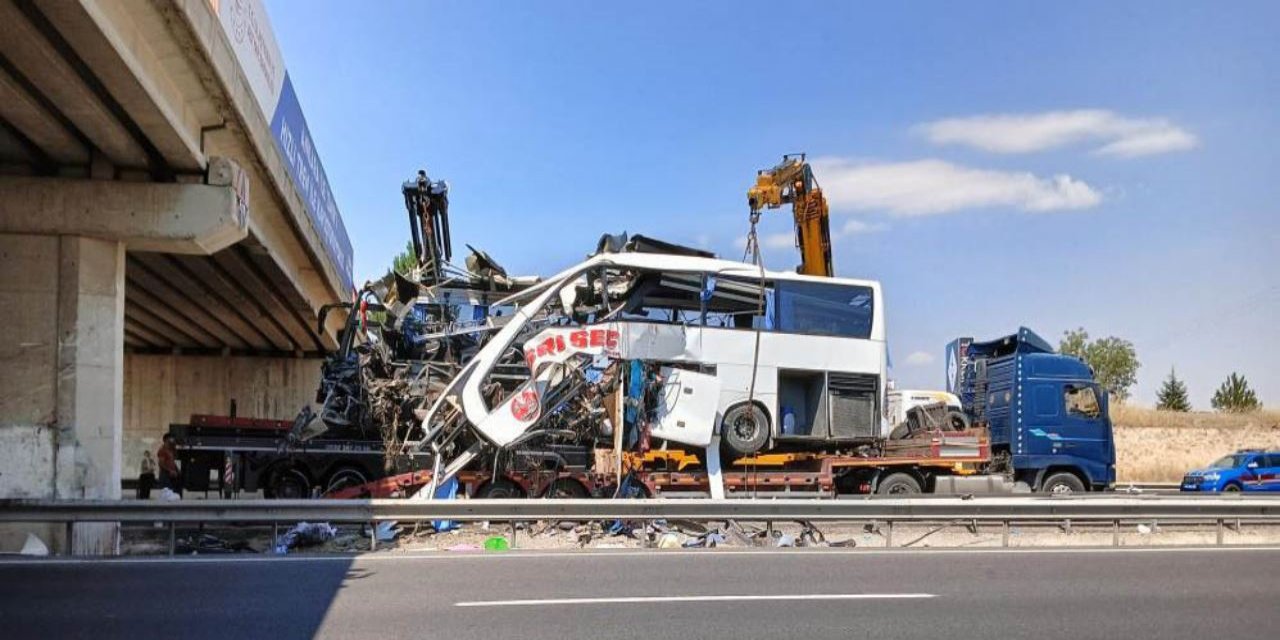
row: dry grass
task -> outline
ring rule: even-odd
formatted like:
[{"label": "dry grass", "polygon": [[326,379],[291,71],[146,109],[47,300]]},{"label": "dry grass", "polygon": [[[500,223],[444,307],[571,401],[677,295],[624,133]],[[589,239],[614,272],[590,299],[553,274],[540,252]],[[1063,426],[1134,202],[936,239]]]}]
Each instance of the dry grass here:
[{"label": "dry grass", "polygon": [[1167,412],[1129,405],[1115,405],[1111,410],[1115,433],[1118,482],[1177,482],[1187,470],[1204,466],[1219,456],[1247,447],[1280,448],[1280,412],[1267,410],[1243,414],[1229,414],[1202,412]]},{"label": "dry grass", "polygon": [[1114,424],[1128,428],[1185,428],[1189,427],[1208,428],[1245,429],[1258,426],[1280,429],[1280,410],[1262,410],[1246,413],[1229,413],[1194,411],[1190,412],[1179,412],[1161,411],[1145,407],[1116,403],[1111,406],[1111,417]]}]

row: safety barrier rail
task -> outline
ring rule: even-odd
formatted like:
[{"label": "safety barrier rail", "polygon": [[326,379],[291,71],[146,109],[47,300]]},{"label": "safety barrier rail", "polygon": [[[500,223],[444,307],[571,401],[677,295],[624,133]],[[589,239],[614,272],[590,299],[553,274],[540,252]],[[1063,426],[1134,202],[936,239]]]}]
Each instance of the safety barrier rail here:
[{"label": "safety barrier rail", "polygon": [[700,521],[809,521],[878,522],[892,530],[893,523],[930,522],[1000,523],[1004,526],[1006,545],[1010,523],[1112,523],[1116,529],[1117,545],[1119,523],[1159,521],[1217,525],[1220,544],[1225,524],[1280,522],[1280,498],[1238,495],[1219,496],[1065,497],[1054,496],[823,500],[797,499],[715,500],[702,499],[578,500],[533,499],[487,500],[207,500],[174,501],[0,500],[0,523],[34,522],[65,523],[69,528],[78,522],[169,523],[171,542],[176,524],[230,523],[275,525],[305,521],[350,523],[405,522],[440,520],[509,522],[544,520],[641,520],[678,519]]}]

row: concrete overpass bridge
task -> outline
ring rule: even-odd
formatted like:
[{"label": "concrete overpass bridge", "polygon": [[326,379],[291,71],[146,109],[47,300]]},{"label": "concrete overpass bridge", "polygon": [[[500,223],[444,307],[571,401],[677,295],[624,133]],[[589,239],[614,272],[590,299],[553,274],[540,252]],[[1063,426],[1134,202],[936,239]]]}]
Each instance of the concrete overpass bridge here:
[{"label": "concrete overpass bridge", "polygon": [[[333,328],[317,329],[317,309],[350,296],[351,246],[260,0],[0,0],[0,327],[0,497],[119,498],[121,477],[135,475],[142,450],[153,449],[166,424],[194,412],[222,412],[236,398],[241,414],[287,419],[314,393],[320,353],[334,345]],[[84,553],[111,553],[119,540],[113,525],[80,525],[69,542],[56,531],[43,531],[44,538]],[[14,532],[0,532],[0,550],[12,545]]]}]

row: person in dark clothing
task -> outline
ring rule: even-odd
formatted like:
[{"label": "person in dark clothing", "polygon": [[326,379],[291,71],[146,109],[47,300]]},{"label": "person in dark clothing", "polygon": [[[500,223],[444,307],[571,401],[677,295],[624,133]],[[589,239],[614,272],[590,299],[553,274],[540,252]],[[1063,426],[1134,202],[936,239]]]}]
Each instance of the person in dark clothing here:
[{"label": "person in dark clothing", "polygon": [[143,457],[140,466],[140,472],[138,480],[137,494],[137,498],[143,500],[149,499],[151,490],[155,483],[156,477],[156,462],[150,451],[144,451]]}]

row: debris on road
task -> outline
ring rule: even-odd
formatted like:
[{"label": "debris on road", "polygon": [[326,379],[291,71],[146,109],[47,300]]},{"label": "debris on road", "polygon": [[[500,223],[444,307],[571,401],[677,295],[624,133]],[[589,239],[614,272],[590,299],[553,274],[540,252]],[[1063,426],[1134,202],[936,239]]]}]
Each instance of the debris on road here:
[{"label": "debris on road", "polygon": [[328,523],[314,523],[300,522],[276,540],[273,548],[276,553],[281,555],[286,554],[292,549],[319,545],[336,537],[338,532],[336,528]]}]

